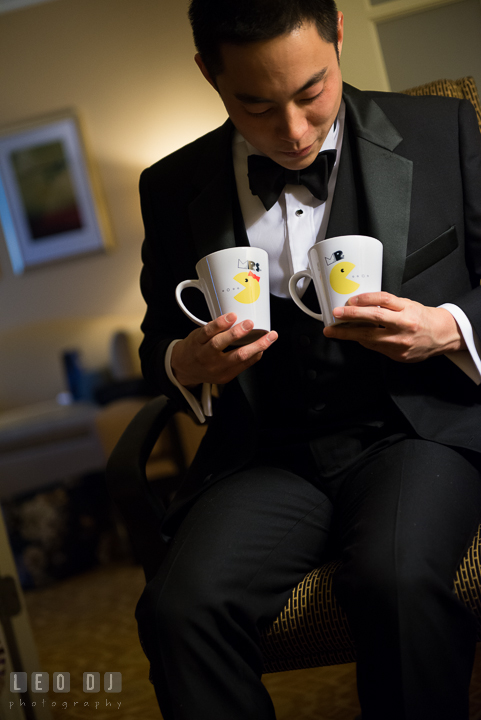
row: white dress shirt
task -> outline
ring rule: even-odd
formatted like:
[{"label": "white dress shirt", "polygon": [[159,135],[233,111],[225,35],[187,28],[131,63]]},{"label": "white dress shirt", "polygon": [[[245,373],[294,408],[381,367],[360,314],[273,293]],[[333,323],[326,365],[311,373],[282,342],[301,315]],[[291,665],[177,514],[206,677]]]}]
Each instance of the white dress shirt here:
[{"label": "white dress shirt", "polygon": [[[271,293],[280,297],[290,297],[288,286],[290,277],[296,272],[308,268],[308,249],[317,242],[325,239],[337,178],[344,129],[345,105],[342,101],[337,121],[331,128],[322,146],[322,150],[336,149],[337,154],[328,185],[328,199],[324,202],[318,201],[304,185],[286,185],[277,202],[267,213],[259,197],[251,194],[247,173],[248,154],[261,154],[236,131],[233,141],[233,155],[235,176],[240,205],[250,245],[267,250],[269,257],[269,282]],[[304,291],[310,281],[306,277],[298,284],[299,294]]]},{"label": "white dress shirt", "polygon": [[[289,297],[288,282],[293,273],[309,268],[307,252],[313,244],[325,239],[339,166],[345,119],[345,104],[342,100],[337,120],[331,128],[321,150],[336,149],[337,155],[328,186],[328,199],[323,202],[314,197],[308,189],[301,185],[286,185],[278,200],[270,210],[266,211],[260,199],[250,192],[247,171],[247,159],[250,154],[262,155],[236,131],[233,138],[233,155],[235,178],[240,205],[250,246],[266,249],[269,256],[269,280],[271,293],[280,297]],[[440,306],[452,313],[460,328],[468,349],[445,355],[450,359],[477,384],[481,384],[481,345],[465,313],[456,305],[447,303]],[[184,387],[179,384],[171,370],[171,355],[173,346],[180,340],[174,340],[168,348],[165,359],[165,366],[169,378],[181,391],[200,422],[205,422],[205,416],[212,415],[210,384],[204,383],[201,403]],[[304,293],[310,280],[304,278],[298,285],[299,294]]]}]

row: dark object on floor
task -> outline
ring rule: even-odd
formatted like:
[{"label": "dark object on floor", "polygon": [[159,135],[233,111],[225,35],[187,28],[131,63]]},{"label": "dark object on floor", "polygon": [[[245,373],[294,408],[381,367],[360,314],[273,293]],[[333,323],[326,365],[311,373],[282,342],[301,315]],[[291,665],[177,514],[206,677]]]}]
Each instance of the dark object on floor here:
[{"label": "dark object on floor", "polygon": [[21,585],[24,589],[42,586],[86,570],[99,563],[118,558],[118,538],[112,504],[107,492],[103,473],[96,473],[74,480],[55,484],[38,491],[9,499],[2,503],[6,526]]}]

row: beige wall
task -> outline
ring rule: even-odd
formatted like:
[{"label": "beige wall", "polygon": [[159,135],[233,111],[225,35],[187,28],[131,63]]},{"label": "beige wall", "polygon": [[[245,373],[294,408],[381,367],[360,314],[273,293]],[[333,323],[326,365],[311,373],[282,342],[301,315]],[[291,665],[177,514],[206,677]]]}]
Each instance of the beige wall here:
[{"label": "beige wall", "polygon": [[0,15],[0,126],[69,107],[77,107],[85,127],[85,133],[98,169],[112,223],[116,247],[112,253],[97,255],[27,271],[23,276],[13,276],[4,242],[0,241],[0,330],[42,319],[108,314],[143,313],[143,305],[138,288],[142,227],[138,203],[137,182],[142,168],[222,121],[226,115],[215,95],[197,76],[186,12],[187,0],[57,0]]},{"label": "beige wall", "polygon": [[341,65],[344,79],[351,84],[363,90],[371,89],[381,91],[385,91],[390,89],[382,53],[375,24],[370,19],[366,0],[337,0],[338,9],[344,13],[344,46],[341,58]]}]

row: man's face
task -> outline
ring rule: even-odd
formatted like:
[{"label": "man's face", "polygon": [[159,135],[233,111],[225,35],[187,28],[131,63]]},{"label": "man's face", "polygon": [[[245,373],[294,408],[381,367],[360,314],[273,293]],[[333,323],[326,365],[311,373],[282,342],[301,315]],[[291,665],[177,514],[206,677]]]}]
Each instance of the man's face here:
[{"label": "man's face", "polygon": [[[302,169],[314,161],[338,113],[342,92],[342,80],[335,45],[325,42],[319,35],[314,23],[304,25],[292,32],[270,40],[241,45],[224,44],[221,49],[224,69],[213,82],[198,55],[196,60],[204,75],[218,91],[233,123],[242,136],[258,150],[288,169]],[[339,13],[338,38],[340,54],[343,38],[343,15]]]}]

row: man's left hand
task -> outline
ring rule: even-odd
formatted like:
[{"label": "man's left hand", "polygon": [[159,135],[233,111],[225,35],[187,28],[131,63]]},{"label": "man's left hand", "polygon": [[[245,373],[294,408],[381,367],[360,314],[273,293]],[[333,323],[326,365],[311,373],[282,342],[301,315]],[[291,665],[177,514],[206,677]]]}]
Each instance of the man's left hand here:
[{"label": "man's left hand", "polygon": [[465,343],[456,321],[449,311],[443,308],[428,307],[414,301],[384,292],[366,293],[350,298],[346,306],[334,308],[334,316],[350,323],[363,323],[363,325],[335,325],[324,328],[324,335],[329,338],[357,341],[366,348],[379,352],[398,362],[419,362],[435,355],[466,349]]}]

